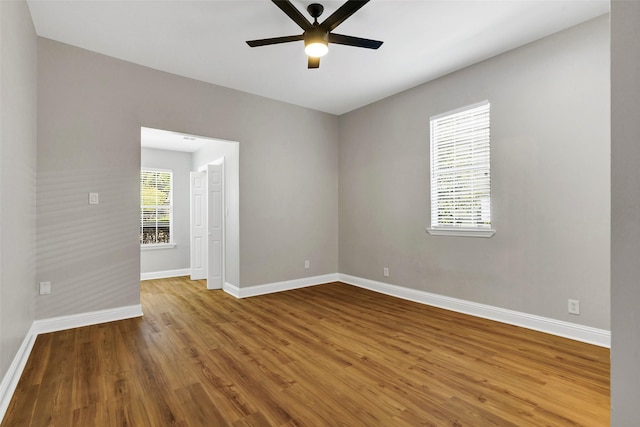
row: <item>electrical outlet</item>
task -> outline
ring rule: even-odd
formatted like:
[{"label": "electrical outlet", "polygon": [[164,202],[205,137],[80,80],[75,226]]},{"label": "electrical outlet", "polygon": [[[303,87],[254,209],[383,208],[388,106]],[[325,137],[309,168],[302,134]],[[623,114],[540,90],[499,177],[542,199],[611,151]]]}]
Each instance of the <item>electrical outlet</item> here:
[{"label": "electrical outlet", "polygon": [[389,277],[389,268],[385,267],[383,270],[383,273],[384,277]]},{"label": "electrical outlet", "polygon": [[568,299],[568,313],[570,314],[579,315],[580,313],[580,304],[579,300]]},{"label": "electrical outlet", "polygon": [[304,264],[304,268],[306,269],[310,268],[310,262],[309,260],[305,260]]},{"label": "electrical outlet", "polygon": [[39,294],[42,295],[47,295],[51,294],[51,282],[49,281],[44,281],[39,283]]}]

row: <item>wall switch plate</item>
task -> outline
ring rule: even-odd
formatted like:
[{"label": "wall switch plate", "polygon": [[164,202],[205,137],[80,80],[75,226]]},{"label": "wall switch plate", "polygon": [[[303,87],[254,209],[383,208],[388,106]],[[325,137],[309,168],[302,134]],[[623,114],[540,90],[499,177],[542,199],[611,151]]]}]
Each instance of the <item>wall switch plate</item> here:
[{"label": "wall switch plate", "polygon": [[51,294],[51,282],[49,281],[44,281],[39,283],[39,294],[42,295],[47,295]]},{"label": "wall switch plate", "polygon": [[389,277],[389,268],[385,267],[383,270],[383,273],[384,277]]},{"label": "wall switch plate", "polygon": [[89,204],[91,205],[95,205],[99,204],[99,193],[95,192],[91,192],[90,194],[89,192]]},{"label": "wall switch plate", "polygon": [[579,300],[575,300],[569,299],[568,302],[568,313],[570,314],[579,315],[580,313],[580,304]]},{"label": "wall switch plate", "polygon": [[309,260],[305,260],[304,264],[304,268],[306,269],[310,268],[310,262]]}]

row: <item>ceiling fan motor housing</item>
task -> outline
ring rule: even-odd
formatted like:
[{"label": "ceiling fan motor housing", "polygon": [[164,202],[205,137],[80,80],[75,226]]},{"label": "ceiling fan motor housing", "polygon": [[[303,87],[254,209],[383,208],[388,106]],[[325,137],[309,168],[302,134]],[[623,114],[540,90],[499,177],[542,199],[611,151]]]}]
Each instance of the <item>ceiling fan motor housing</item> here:
[{"label": "ceiling fan motor housing", "polygon": [[304,32],[304,42],[305,46],[311,43],[325,42],[323,44],[328,44],[328,32],[316,26]]}]

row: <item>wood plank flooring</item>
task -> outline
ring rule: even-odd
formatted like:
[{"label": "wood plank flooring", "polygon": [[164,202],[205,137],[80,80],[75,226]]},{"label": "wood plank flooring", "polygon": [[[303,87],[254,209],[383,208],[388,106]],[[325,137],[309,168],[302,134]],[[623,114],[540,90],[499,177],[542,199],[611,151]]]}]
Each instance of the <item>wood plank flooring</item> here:
[{"label": "wood plank flooring", "polygon": [[609,424],[609,351],[599,347],[434,308],[337,283],[239,300],[221,291],[207,291],[203,282],[179,278],[141,282],[144,317],[41,335],[36,342],[2,426],[450,426],[605,426]]}]

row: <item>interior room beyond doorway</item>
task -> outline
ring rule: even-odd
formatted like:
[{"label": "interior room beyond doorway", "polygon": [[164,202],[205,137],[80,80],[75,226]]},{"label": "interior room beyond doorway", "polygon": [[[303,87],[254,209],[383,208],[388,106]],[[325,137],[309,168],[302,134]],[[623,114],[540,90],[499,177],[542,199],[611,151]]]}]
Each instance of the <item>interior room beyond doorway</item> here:
[{"label": "interior room beyond doorway", "polygon": [[[164,130],[141,127],[141,177],[158,176],[171,183],[169,196],[169,186],[157,187],[141,179],[141,219],[140,223],[141,243],[141,279],[186,276],[208,279],[208,289],[218,289],[226,286],[237,287],[239,283],[239,144],[234,142]],[[204,194],[194,196],[194,173],[204,177]],[[207,190],[216,188],[211,183],[212,171],[218,171],[220,180],[218,190],[212,197]],[[202,228],[199,237],[194,232],[197,220]],[[211,259],[214,255],[220,257],[218,264]],[[217,222],[221,229],[213,225]]]}]

